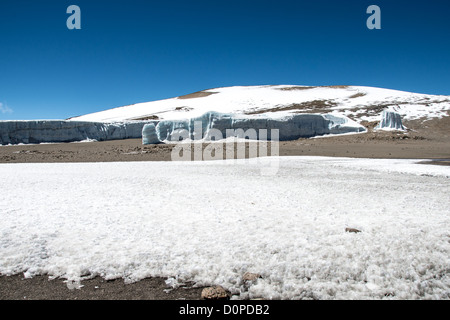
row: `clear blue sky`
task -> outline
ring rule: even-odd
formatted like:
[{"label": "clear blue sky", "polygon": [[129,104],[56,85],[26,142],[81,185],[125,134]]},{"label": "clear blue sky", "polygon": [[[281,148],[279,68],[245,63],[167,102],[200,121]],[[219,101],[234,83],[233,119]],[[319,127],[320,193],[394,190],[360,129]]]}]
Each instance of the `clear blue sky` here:
[{"label": "clear blue sky", "polygon": [[[17,119],[61,119],[129,104],[168,98],[214,87],[240,85],[283,84],[312,85],[357,85],[372,86],[424,93],[450,95],[450,0],[407,1],[403,0],[380,1],[376,0],[304,1],[266,0],[252,1],[241,0],[207,1],[187,0],[181,1],[125,0],[56,0],[0,0],[0,120]],[[367,6],[377,4],[381,9],[381,30],[369,30],[366,26]],[[81,8],[81,30],[70,30],[66,27],[67,7],[73,4]]]}]

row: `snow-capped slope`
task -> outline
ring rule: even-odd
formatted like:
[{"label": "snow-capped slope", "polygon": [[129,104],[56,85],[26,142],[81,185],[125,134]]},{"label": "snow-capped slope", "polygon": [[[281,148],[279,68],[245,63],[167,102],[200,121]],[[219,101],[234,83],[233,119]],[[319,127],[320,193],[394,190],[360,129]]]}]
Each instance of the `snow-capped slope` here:
[{"label": "snow-capped slope", "polygon": [[372,87],[352,86],[329,86],[315,87],[283,85],[275,86],[239,86],[210,89],[179,97],[168,99],[125,106],[72,118],[69,120],[111,122],[117,121],[154,119],[165,120],[173,120],[197,117],[209,111],[240,114],[281,113],[289,114],[296,113],[333,113],[347,116],[356,121],[377,121],[381,119],[381,112],[386,108],[395,110],[406,120],[447,116],[450,109],[450,97],[421,94]]}]

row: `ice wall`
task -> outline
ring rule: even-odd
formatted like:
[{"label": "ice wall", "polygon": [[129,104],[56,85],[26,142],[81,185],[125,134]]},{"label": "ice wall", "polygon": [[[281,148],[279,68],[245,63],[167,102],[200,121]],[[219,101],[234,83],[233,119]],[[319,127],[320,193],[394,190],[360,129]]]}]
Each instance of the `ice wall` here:
[{"label": "ice wall", "polygon": [[117,123],[85,122],[77,121],[51,120],[37,120],[35,121],[0,121],[0,144],[4,145],[13,144],[46,143],[82,141],[88,139],[94,139],[99,141],[135,138],[141,138],[143,126],[150,121],[123,122]]},{"label": "ice wall", "polygon": [[143,138],[143,144],[154,144],[188,138],[193,139],[199,139],[216,140],[232,136],[243,138],[254,139],[270,140],[271,129],[279,129],[279,140],[284,141],[297,139],[301,137],[311,137],[328,134],[339,134],[351,132],[364,132],[365,128],[343,116],[312,114],[300,114],[277,116],[270,117],[265,115],[253,116],[236,115],[213,112],[208,112],[198,117],[180,120],[146,121],[136,121],[109,123],[81,121],[49,120],[17,121],[0,121],[0,145],[11,144],[50,143],[82,141],[89,139],[101,141],[136,138]]},{"label": "ice wall", "polygon": [[399,113],[392,111],[388,110],[384,110],[382,113],[382,119],[375,129],[378,130],[404,130],[407,129],[403,126],[401,116]]},{"label": "ice wall", "polygon": [[143,144],[156,144],[161,143],[156,133],[155,126],[154,122],[149,124],[145,125],[143,128],[142,134]]},{"label": "ice wall", "polygon": [[217,140],[232,136],[242,138],[267,140],[271,140],[271,129],[279,129],[279,134],[278,139],[281,141],[295,140],[299,138],[306,138],[330,134],[340,134],[354,132],[363,132],[367,130],[364,127],[343,116],[339,116],[327,114],[293,114],[273,117],[265,116],[254,117],[220,113],[216,112],[208,112],[200,116],[195,118],[180,120],[164,120],[157,123],[148,124],[144,126],[142,135],[143,139],[143,144],[152,144],[171,141],[177,141],[187,139],[198,140],[202,139],[209,140]]}]

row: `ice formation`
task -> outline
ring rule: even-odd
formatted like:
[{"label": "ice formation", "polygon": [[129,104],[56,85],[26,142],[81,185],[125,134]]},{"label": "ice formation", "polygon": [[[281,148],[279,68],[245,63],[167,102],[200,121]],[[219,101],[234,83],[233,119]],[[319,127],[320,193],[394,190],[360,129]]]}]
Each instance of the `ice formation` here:
[{"label": "ice formation", "polygon": [[144,125],[142,133],[143,144],[157,144],[161,142],[159,139],[157,134],[156,133],[155,124],[153,123],[148,124]]},{"label": "ice formation", "polygon": [[81,121],[43,120],[36,120],[34,121],[0,121],[0,145],[14,144],[70,142],[88,140],[95,140],[99,141],[110,140],[134,138],[140,138],[142,133],[142,128],[147,122],[142,121],[126,122],[108,123]]},{"label": "ice formation", "polygon": [[400,114],[394,111],[388,110],[384,110],[382,113],[382,118],[380,122],[376,128],[374,129],[379,130],[398,130],[402,131],[406,129],[405,128],[402,124],[402,120]]},{"label": "ice formation", "polygon": [[143,144],[154,144],[164,142],[172,142],[186,139],[197,140],[219,140],[223,138],[233,137],[262,140],[270,140],[276,138],[271,136],[271,129],[279,129],[277,138],[281,141],[286,141],[325,135],[328,134],[339,134],[364,132],[367,130],[362,126],[344,116],[340,116],[329,114],[299,114],[266,116],[268,115],[251,116],[221,113],[210,111],[200,116],[189,119],[173,120],[165,120],[145,125],[142,132]]},{"label": "ice formation", "polygon": [[[220,131],[225,139],[228,129],[242,129],[235,132],[231,136],[243,136],[252,132],[248,129],[254,129],[259,140],[261,129],[267,129],[270,139],[270,129],[279,129],[280,140],[292,140],[301,137],[309,137],[328,134],[337,134],[351,132],[363,132],[365,128],[343,116],[309,114],[287,115],[273,117],[263,116],[243,116],[214,112],[207,112],[201,116],[189,119],[180,120],[144,121],[104,122],[49,120],[17,121],[0,121],[0,144],[5,145],[10,144],[49,143],[70,142],[92,140],[102,141],[122,139],[143,138],[143,144],[153,144],[170,141],[184,133],[189,133],[187,138],[196,139],[204,137],[208,138]],[[200,129],[196,131],[195,122],[200,123]],[[246,138],[252,138],[251,134]]]}]

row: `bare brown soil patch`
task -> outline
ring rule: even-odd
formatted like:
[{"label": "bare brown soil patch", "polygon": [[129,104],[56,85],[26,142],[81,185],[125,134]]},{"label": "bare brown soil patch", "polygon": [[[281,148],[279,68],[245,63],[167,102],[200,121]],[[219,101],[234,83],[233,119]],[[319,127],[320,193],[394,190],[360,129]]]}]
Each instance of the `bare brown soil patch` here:
[{"label": "bare brown soil patch", "polygon": [[0,300],[176,300],[180,299],[185,300],[200,300],[202,288],[182,287],[173,290],[165,285],[165,279],[161,278],[147,278],[135,283],[125,284],[123,279],[119,279],[108,281],[99,277],[81,282],[82,286],[80,289],[69,289],[63,279],[59,279],[49,280],[48,276],[37,276],[26,280],[22,275],[15,275],[13,276],[4,276],[0,277]]},{"label": "bare brown soil patch", "polygon": [[307,90],[316,88],[318,87],[312,86],[294,86],[290,87],[276,88],[277,90],[286,91],[292,91],[303,90]]},{"label": "bare brown soil patch", "polygon": [[329,108],[338,105],[331,100],[312,100],[314,101],[309,101],[301,103],[296,103],[286,106],[255,110],[246,112],[245,114],[249,115],[264,114],[262,113],[273,112],[290,111],[294,111],[294,113],[301,113],[305,112],[312,113],[324,113],[329,112]]},{"label": "bare brown soil patch", "polygon": [[177,99],[187,99],[200,98],[209,96],[213,94],[215,94],[218,92],[202,91],[198,91],[200,92],[196,92],[189,94],[177,97]]}]

